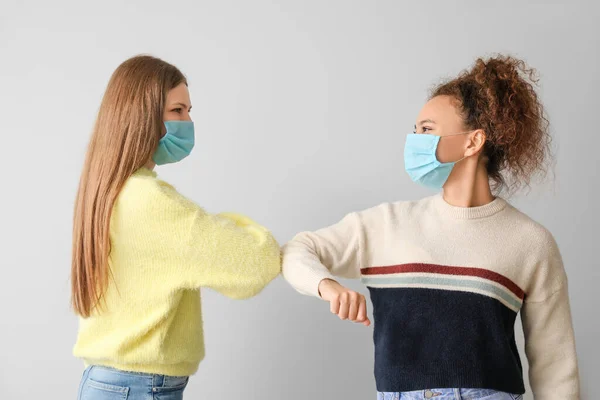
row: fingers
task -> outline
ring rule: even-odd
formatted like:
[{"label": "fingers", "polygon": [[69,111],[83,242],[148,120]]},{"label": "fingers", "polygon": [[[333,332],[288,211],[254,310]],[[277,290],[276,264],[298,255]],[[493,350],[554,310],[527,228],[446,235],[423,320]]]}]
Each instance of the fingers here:
[{"label": "fingers", "polygon": [[334,314],[338,315],[339,318],[343,320],[350,320],[354,322],[361,323],[366,326],[370,326],[370,321],[367,316],[367,307],[365,298],[362,294],[343,288],[345,289],[335,295],[330,297],[330,311]]},{"label": "fingers", "polygon": [[348,291],[341,293],[340,298],[340,308],[338,313],[338,317],[343,320],[346,320],[348,317],[350,305],[350,297]]},{"label": "fingers", "polygon": [[340,300],[339,296],[333,296],[330,301],[330,309],[331,313],[338,315],[340,308]]},{"label": "fingers", "polygon": [[366,299],[362,295],[358,309],[356,320],[358,322],[365,322],[367,319],[366,303]]},{"label": "fingers", "polygon": [[349,303],[349,309],[348,318],[349,320],[357,322],[357,316],[362,302],[361,299],[363,296],[355,292],[350,292],[349,295],[350,300]]},{"label": "fingers", "polygon": [[361,323],[366,326],[370,326],[371,323],[367,315],[367,309],[366,300],[364,296],[360,295],[357,316],[355,322],[360,323]]}]

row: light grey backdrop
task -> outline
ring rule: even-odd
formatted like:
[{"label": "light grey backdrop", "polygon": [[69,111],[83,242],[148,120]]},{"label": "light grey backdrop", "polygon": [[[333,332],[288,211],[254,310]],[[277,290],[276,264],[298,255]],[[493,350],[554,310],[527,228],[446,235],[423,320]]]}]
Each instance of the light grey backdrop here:
[{"label": "light grey backdrop", "polygon": [[[545,2],[498,1],[426,2],[376,1],[135,1],[32,1],[0,0],[0,105],[1,121],[0,272],[0,385],[3,397],[11,399],[74,399],[83,365],[71,355],[78,322],[68,309],[72,205],[89,134],[108,78],[119,63],[136,53],[153,53],[179,66],[189,77],[199,144],[191,157],[181,164],[159,169],[160,174],[210,211],[233,210],[246,213],[271,228],[282,243],[299,231],[318,228],[339,220],[345,213],[389,201],[418,198],[430,193],[410,182],[403,170],[402,145],[431,84],[468,66],[475,57],[499,51],[521,56],[542,72],[542,96],[549,112],[558,153],[555,183],[535,187],[529,195],[513,198],[514,203],[553,232],[561,248],[569,277],[584,399],[592,399],[600,365],[598,301],[598,186],[600,37],[598,3],[568,0]],[[255,299],[239,303],[207,291],[204,295],[207,356],[189,387],[188,398],[303,399],[374,399],[371,328],[338,321],[323,302],[297,294],[280,278]]]}]

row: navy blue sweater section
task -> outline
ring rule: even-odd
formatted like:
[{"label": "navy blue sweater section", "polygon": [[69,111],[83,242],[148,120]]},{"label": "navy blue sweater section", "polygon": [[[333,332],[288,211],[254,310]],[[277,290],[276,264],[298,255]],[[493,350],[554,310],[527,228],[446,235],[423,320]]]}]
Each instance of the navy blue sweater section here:
[{"label": "navy blue sweater section", "polygon": [[420,288],[377,288],[369,287],[374,316],[375,374],[377,390],[383,392],[398,392],[420,390],[427,388],[487,388],[515,394],[524,394],[523,371],[515,340],[514,327],[517,313],[491,297],[469,292]]}]

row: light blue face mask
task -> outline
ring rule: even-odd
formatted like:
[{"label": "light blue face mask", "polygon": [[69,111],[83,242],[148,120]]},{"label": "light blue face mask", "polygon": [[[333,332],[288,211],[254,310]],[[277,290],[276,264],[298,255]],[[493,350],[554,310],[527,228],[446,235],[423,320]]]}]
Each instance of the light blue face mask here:
[{"label": "light blue face mask", "polygon": [[[436,155],[437,149],[441,136],[430,134],[408,134],[406,140],[404,154],[405,170],[414,182],[419,183],[427,187],[434,189],[441,189],[447,180],[453,168],[456,163],[463,160],[463,158],[454,162],[442,163],[437,159]],[[444,136],[455,136],[471,133],[469,132],[465,132]]]},{"label": "light blue face mask", "polygon": [[157,165],[161,165],[178,162],[187,157],[191,152],[195,144],[194,125],[192,121],[164,121],[167,130],[166,133],[160,140],[157,148],[153,156],[153,160]]}]

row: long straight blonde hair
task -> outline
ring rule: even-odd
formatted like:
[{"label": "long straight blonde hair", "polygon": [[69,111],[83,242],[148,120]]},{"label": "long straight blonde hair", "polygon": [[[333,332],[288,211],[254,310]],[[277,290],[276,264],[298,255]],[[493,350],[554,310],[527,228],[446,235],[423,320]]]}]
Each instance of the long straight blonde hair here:
[{"label": "long straight blonde hair", "polygon": [[109,82],[102,101],[88,149],[79,185],[74,212],[71,280],[72,284],[72,306],[76,313],[83,317],[89,317],[95,308],[100,305],[108,284],[110,270],[108,262],[110,249],[109,226],[113,206],[120,191],[127,179],[150,160],[158,144],[163,130],[163,116],[167,92],[183,83],[187,84],[185,76],[174,66],[152,56],[136,56],[122,63],[113,74]]}]

